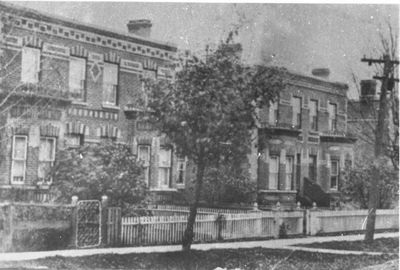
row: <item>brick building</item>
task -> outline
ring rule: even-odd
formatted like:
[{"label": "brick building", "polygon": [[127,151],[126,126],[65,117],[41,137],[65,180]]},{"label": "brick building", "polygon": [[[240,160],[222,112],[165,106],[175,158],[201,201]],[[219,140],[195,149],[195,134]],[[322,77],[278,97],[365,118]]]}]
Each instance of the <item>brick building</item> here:
[{"label": "brick building", "polygon": [[[141,78],[173,79],[172,68],[177,56],[177,49],[174,45],[150,39],[151,23],[147,20],[129,21],[127,33],[121,33],[23,8],[0,2],[1,29],[0,122],[0,197],[10,190],[29,200],[45,195],[51,183],[44,182],[45,176],[55,159],[55,152],[59,149],[108,140],[129,145],[138,158],[145,161],[146,178],[149,188],[163,199],[176,198],[192,175],[192,170],[186,170],[188,160],[174,156],[172,144],[155,129],[147,117],[146,98]],[[258,184],[259,204],[274,205],[279,202],[290,206],[296,204],[296,194],[305,195],[305,178],[318,185],[328,194],[339,195],[340,171],[345,163],[353,160],[352,144],[356,141],[347,135],[347,85],[331,82],[325,78],[292,74],[289,86],[280,93],[279,101],[269,107],[260,110],[260,127],[252,134],[256,136],[249,161],[252,180]]]},{"label": "brick building", "polygon": [[172,79],[173,74],[171,69],[177,50],[176,46],[150,39],[151,22],[147,20],[129,21],[127,33],[121,33],[23,8],[0,2],[1,35],[0,126],[0,192],[15,192],[30,200],[39,194],[45,193],[49,186],[44,180],[46,174],[53,163],[57,149],[108,140],[129,145],[139,158],[145,160],[146,168],[146,179],[150,188],[155,191],[175,191],[184,186],[186,161],[173,155],[173,149],[170,143],[154,129],[146,117],[146,95],[140,78]]},{"label": "brick building", "polygon": [[344,167],[346,163],[353,162],[353,146],[355,139],[347,134],[347,95],[348,86],[341,83],[331,82],[327,80],[330,70],[322,69],[313,70],[314,77],[291,73],[288,85],[279,95],[279,100],[267,108],[262,109],[259,113],[261,118],[260,127],[256,133],[258,138],[252,148],[253,152],[250,158],[253,179],[257,179],[258,187],[258,198],[259,204],[272,206],[278,202],[282,205],[293,206],[296,202],[296,194],[307,197],[313,201],[312,194],[307,193],[305,181],[309,180],[311,185],[318,185],[328,197],[334,198],[339,196],[340,186],[340,172]]}]

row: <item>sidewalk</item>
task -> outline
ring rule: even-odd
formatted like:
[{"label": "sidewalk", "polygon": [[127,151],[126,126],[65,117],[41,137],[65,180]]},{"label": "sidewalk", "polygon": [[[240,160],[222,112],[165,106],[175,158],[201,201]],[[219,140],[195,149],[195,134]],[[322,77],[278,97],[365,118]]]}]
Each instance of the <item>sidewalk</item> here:
[{"label": "sidewalk", "polygon": [[[316,242],[345,241],[363,240],[365,234],[359,234],[355,235],[320,237],[297,238],[289,239],[276,239],[260,241],[231,242],[219,243],[192,244],[192,249],[197,250],[226,249],[252,248],[257,247],[276,249],[283,249],[300,250],[314,252],[318,252],[342,254],[362,254],[379,255],[382,253],[372,252],[349,251],[341,250],[331,250],[291,246],[297,244],[306,244]],[[102,254],[118,254],[141,253],[161,253],[166,252],[181,251],[181,245],[170,245],[166,246],[157,246],[135,247],[113,248],[83,249],[65,250],[30,252],[8,253],[0,253],[0,261],[14,261],[33,260],[48,257],[58,256],[69,257],[74,257],[95,255]],[[398,232],[393,233],[383,233],[375,234],[375,238],[400,237]]]}]

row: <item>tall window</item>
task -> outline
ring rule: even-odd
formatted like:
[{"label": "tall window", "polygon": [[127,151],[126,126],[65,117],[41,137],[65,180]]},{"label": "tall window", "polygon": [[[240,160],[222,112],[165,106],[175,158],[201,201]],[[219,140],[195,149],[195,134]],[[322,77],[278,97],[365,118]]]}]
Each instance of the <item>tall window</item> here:
[{"label": "tall window", "polygon": [[317,156],[315,155],[310,155],[309,158],[309,177],[311,181],[316,182],[317,170]]},{"label": "tall window", "polygon": [[73,57],[70,59],[69,68],[69,90],[71,95],[73,99],[80,101],[84,101],[85,99],[85,92],[86,70],[86,60],[82,58],[77,58]]},{"label": "tall window", "polygon": [[170,184],[171,163],[171,149],[163,147],[159,149],[159,164],[158,183],[160,188],[168,188]]},{"label": "tall window", "polygon": [[329,121],[329,130],[331,131],[335,131],[337,128],[337,105],[333,103],[329,103],[328,105]]},{"label": "tall window", "polygon": [[302,99],[299,97],[293,97],[292,100],[293,111],[292,118],[292,125],[297,128],[301,128],[301,113]]},{"label": "tall window", "polygon": [[145,179],[146,184],[149,185],[150,171],[150,160],[151,150],[150,145],[138,145],[138,159],[143,162],[144,171]]},{"label": "tall window", "polygon": [[278,120],[278,102],[273,102],[275,103],[270,103],[269,112],[269,124],[272,125],[276,125]]},{"label": "tall window", "polygon": [[330,184],[330,189],[334,190],[338,190],[339,172],[339,161],[337,160],[331,160],[331,167]]},{"label": "tall window", "polygon": [[301,154],[297,154],[296,157],[296,189],[299,189],[300,187],[301,170]]},{"label": "tall window", "polygon": [[291,190],[292,188],[293,170],[294,163],[293,160],[294,160],[292,156],[286,156],[286,190]]},{"label": "tall window", "polygon": [[269,184],[268,188],[271,190],[275,190],[278,189],[278,183],[279,165],[279,157],[277,156],[270,156],[269,163]]},{"label": "tall window", "polygon": [[106,63],[104,65],[103,87],[103,104],[110,105],[117,105],[118,75],[118,66],[114,64]]},{"label": "tall window", "polygon": [[309,106],[310,112],[310,127],[312,131],[318,131],[318,101],[316,100],[310,100]]},{"label": "tall window", "polygon": [[12,162],[11,183],[14,184],[23,184],[25,179],[26,164],[27,154],[27,137],[25,136],[19,136],[19,135],[13,137],[13,143]]},{"label": "tall window", "polygon": [[25,83],[38,83],[39,81],[40,63],[40,50],[38,49],[28,47],[24,47],[22,50],[21,76],[21,81]]},{"label": "tall window", "polygon": [[39,182],[50,181],[52,180],[48,179],[47,180],[48,173],[49,175],[50,170],[54,163],[55,159],[55,154],[56,140],[55,138],[47,137],[40,137],[39,154],[38,178]]},{"label": "tall window", "polygon": [[186,171],[186,159],[184,158],[179,158],[177,161],[177,178],[176,183],[181,185],[185,183],[184,182]]}]

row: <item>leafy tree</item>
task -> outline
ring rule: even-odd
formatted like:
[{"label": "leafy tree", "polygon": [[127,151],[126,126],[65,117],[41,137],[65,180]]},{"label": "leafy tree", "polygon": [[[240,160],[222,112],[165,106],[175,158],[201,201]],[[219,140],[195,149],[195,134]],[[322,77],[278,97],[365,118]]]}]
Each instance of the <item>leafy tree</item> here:
[{"label": "leafy tree", "polygon": [[51,176],[53,179],[57,179],[52,186],[52,191],[55,195],[57,201],[70,201],[71,196],[76,195],[81,199],[99,199],[103,195],[108,195],[111,205],[120,206],[124,206],[124,204],[140,204],[144,202],[147,196],[147,189],[144,180],[143,170],[141,164],[137,162],[135,157],[127,146],[111,143],[106,143],[98,145],[92,144],[70,149],[66,149],[58,151],[55,164],[52,169]]},{"label": "leafy tree", "polygon": [[216,50],[212,52],[206,49],[206,56],[204,60],[195,59],[189,64],[184,65],[181,71],[177,73],[174,82],[162,81],[154,82],[148,81],[146,85],[151,93],[149,105],[152,110],[161,131],[168,135],[176,147],[177,153],[192,160],[197,168],[194,183],[194,195],[191,202],[190,211],[182,245],[184,250],[189,250],[193,239],[193,227],[196,216],[198,204],[207,168],[214,167],[221,161],[231,162],[237,166],[249,152],[251,128],[255,128],[257,119],[256,109],[265,106],[277,96],[278,91],[284,87],[284,69],[262,66],[249,67],[242,64],[239,57],[241,50],[241,45],[232,43],[232,35],[230,35],[226,42],[220,44]]},{"label": "leafy tree", "polygon": [[356,165],[355,168],[346,168],[343,174],[342,191],[344,195],[364,209],[368,209],[368,205],[371,182],[380,179],[378,185],[378,192],[377,209],[385,209],[390,208],[397,204],[399,187],[398,176],[398,170],[396,170],[389,164],[387,159],[381,158],[375,161],[367,161]]},{"label": "leafy tree", "polygon": [[249,172],[244,169],[238,170],[232,166],[226,164],[222,166],[208,168],[204,177],[204,185],[202,195],[201,197],[209,204],[214,205],[238,203],[250,203],[255,201],[256,189],[256,183],[250,181]]}]

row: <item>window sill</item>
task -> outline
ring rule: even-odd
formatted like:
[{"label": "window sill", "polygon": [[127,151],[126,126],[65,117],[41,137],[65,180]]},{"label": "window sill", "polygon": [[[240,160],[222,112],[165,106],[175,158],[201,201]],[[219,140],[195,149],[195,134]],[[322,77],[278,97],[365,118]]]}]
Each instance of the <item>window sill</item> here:
[{"label": "window sill", "polygon": [[297,190],[259,190],[259,192],[266,193],[297,193]]},{"label": "window sill", "polygon": [[175,188],[162,188],[156,187],[158,188],[150,188],[150,191],[167,191],[174,192],[179,191]]},{"label": "window sill", "polygon": [[330,189],[330,190],[326,192],[328,193],[340,193],[340,191],[336,189]]},{"label": "window sill", "polygon": [[176,189],[185,189],[185,184],[176,184]]},{"label": "window sill", "polygon": [[72,100],[72,104],[75,105],[86,106],[90,105],[86,102],[80,101]]},{"label": "window sill", "polygon": [[116,110],[120,110],[120,107],[115,105],[108,104],[104,104],[103,102],[102,106],[103,108]]},{"label": "window sill", "polygon": [[36,189],[36,186],[28,185],[27,185],[23,183],[13,183],[9,185],[0,185],[0,189],[10,189],[14,188],[21,189],[26,189],[31,190]]},{"label": "window sill", "polygon": [[42,189],[49,189],[52,184],[52,183],[53,182],[49,183],[38,182],[36,183],[39,188]]}]

